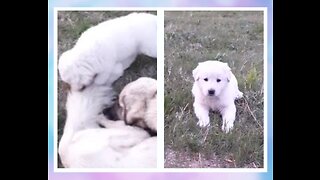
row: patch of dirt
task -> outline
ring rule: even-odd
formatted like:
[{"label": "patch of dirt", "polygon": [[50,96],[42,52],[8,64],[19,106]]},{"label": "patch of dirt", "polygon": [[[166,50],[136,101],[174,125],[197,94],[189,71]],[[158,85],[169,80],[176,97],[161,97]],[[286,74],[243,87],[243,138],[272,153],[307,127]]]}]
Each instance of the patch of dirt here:
[{"label": "patch of dirt", "polygon": [[[183,152],[177,151],[172,148],[166,148],[164,157],[165,155],[164,167],[167,168],[237,168],[237,167],[234,160],[233,161],[231,157],[226,157],[222,158],[215,155],[214,154],[209,157],[211,158],[206,158],[204,154],[198,153],[193,153]],[[257,166],[253,161],[252,163],[247,164],[242,168],[257,168]]]},{"label": "patch of dirt", "polygon": [[164,167],[167,168],[219,168],[222,166],[231,166],[226,163],[222,162],[218,157],[213,155],[211,159],[206,159],[203,154],[198,153],[194,153],[180,152],[176,151],[171,148],[166,148],[165,151],[165,162]]}]

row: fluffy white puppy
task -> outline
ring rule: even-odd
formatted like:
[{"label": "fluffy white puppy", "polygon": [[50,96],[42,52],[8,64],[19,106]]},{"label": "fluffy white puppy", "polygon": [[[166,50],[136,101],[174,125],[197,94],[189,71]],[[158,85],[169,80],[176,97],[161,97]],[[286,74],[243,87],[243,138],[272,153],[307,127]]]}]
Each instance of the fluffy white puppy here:
[{"label": "fluffy white puppy", "polygon": [[83,130],[76,133],[68,146],[61,159],[65,167],[72,168],[155,168],[157,163],[157,142],[156,137],[150,137],[147,132],[140,128],[123,124],[124,125],[111,128],[100,128]]},{"label": "fluffy white puppy", "polygon": [[118,103],[114,104],[113,108],[108,113],[113,115],[109,115],[111,119],[120,119],[124,120],[126,124],[130,125],[134,125],[143,128],[147,130],[151,130],[151,132],[157,132],[157,80],[147,77],[141,77],[136,80],[129,83],[123,88],[119,95]]},{"label": "fluffy white puppy", "polygon": [[[67,118],[63,135],[59,143],[59,153],[63,166],[69,168],[145,168],[156,167],[156,140],[150,139],[150,135],[141,128],[125,125],[123,121],[108,122],[101,113],[104,106],[110,104],[113,92],[110,87],[93,85],[86,88],[82,91],[72,91],[68,93],[66,108],[67,108]],[[106,128],[100,128],[99,125],[103,121]]]},{"label": "fluffy white puppy", "polygon": [[223,131],[228,132],[233,128],[236,112],[235,99],[243,97],[243,93],[239,91],[237,81],[235,77],[227,63],[216,61],[206,61],[198,64],[198,65],[193,71],[193,76],[195,81],[193,85],[192,91],[194,98],[194,110],[197,117],[199,119],[198,124],[199,126],[204,127],[210,124],[209,111],[210,109],[221,113],[223,121],[222,128]]},{"label": "fluffy white puppy", "polygon": [[88,29],[82,34],[73,48],[63,53],[60,57],[58,66],[61,79],[70,85],[72,90],[81,90],[92,84],[104,85],[110,85],[122,75],[125,69],[129,67],[135,59],[138,54],[144,54],[156,58],[157,56],[157,19],[156,15],[145,13],[131,13],[131,14],[106,21]]}]

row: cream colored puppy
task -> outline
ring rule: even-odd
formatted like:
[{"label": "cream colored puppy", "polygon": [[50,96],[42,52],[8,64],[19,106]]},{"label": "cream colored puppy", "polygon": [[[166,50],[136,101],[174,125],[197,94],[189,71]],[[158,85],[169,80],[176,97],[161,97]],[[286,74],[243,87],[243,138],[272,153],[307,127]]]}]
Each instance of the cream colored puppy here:
[{"label": "cream colored puppy", "polygon": [[157,133],[157,81],[154,79],[146,77],[142,77],[126,85],[121,92],[119,96],[120,115],[128,125],[135,125],[144,128],[149,128]]},{"label": "cream colored puppy", "polygon": [[111,86],[113,82],[123,75],[124,70],[130,66],[136,58],[138,54],[144,54],[156,58],[157,56],[157,16],[152,14],[144,13],[131,13],[131,14],[106,21],[101,23],[86,30],[80,37],[73,48],[65,52],[60,56],[58,68],[61,79],[70,85],[72,90],[82,90],[86,87],[92,84]]},{"label": "cream colored puppy", "polygon": [[119,96],[118,104],[116,103],[111,111],[114,117],[109,117],[112,119],[123,119],[127,125],[134,125],[149,130],[153,132],[157,132],[157,81],[154,79],[146,77],[142,77],[126,85],[122,90]]},{"label": "cream colored puppy", "polygon": [[239,91],[237,81],[235,77],[227,63],[216,61],[206,61],[198,64],[198,65],[193,71],[193,76],[195,81],[193,85],[192,91],[194,98],[194,110],[197,117],[199,119],[198,124],[199,126],[204,127],[210,124],[209,111],[210,109],[221,113],[223,121],[222,128],[223,131],[228,132],[233,128],[236,114],[236,107],[234,102],[236,98],[241,98],[243,95],[243,93]]},{"label": "cream colored puppy", "polygon": [[[84,89],[83,91],[72,91],[68,93],[66,109],[67,107],[67,118],[64,129],[64,132],[59,143],[59,154],[63,165],[67,168],[149,168],[156,167],[156,142],[146,131],[141,128],[132,126],[125,125],[123,121],[109,121],[101,113],[105,104],[109,104],[113,93],[112,89],[106,86],[97,86],[93,85]],[[106,128],[100,128],[101,121]]]}]

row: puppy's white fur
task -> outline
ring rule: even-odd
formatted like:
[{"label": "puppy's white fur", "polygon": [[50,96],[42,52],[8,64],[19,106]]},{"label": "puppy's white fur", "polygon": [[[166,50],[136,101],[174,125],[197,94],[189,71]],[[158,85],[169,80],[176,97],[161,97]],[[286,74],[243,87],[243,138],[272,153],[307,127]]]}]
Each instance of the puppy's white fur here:
[{"label": "puppy's white fur", "polygon": [[143,128],[149,128],[157,133],[157,80],[147,77],[141,77],[136,80],[126,85],[122,90],[119,96],[119,105],[120,107],[118,111],[118,116],[122,119],[124,119],[127,124],[132,125],[136,125]]},{"label": "puppy's white fur", "polygon": [[70,85],[72,90],[80,90],[92,84],[104,85],[110,85],[122,75],[124,70],[130,66],[138,54],[143,54],[157,58],[157,17],[154,15],[146,13],[131,13],[131,14],[103,22],[95,26],[88,29],[82,34],[73,48],[65,52],[60,56],[59,63],[59,71],[61,79]]},{"label": "puppy's white fur", "polygon": [[[112,122],[105,119],[101,113],[105,104],[109,104],[111,100],[110,96],[113,92],[111,88],[104,86],[95,86],[93,85],[80,92],[78,91],[73,91],[68,94],[67,101],[67,118],[64,130],[64,132],[59,144],[59,153],[63,166],[70,168],[110,168],[114,167],[121,168],[143,168],[156,167],[156,142],[152,143],[153,142],[147,132],[140,128],[125,125],[122,121]],[[104,122],[105,128],[100,128],[98,124]]]},{"label": "puppy's white fur", "polygon": [[239,91],[237,81],[235,77],[227,63],[216,61],[206,61],[198,64],[198,65],[193,71],[193,76],[195,81],[193,85],[192,91],[194,98],[194,110],[197,117],[199,119],[198,124],[199,126],[204,127],[210,125],[209,110],[211,109],[220,112],[222,116],[223,121],[222,128],[223,131],[228,132],[233,128],[236,112],[236,107],[234,103],[235,99],[243,97],[243,93]]}]

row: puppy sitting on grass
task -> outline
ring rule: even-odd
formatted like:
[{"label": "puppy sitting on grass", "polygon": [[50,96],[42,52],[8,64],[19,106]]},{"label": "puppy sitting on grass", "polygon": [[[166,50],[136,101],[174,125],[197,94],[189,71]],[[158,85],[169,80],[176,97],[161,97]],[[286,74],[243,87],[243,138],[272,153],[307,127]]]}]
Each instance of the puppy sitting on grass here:
[{"label": "puppy sitting on grass", "polygon": [[146,77],[142,77],[126,85],[120,93],[118,102],[112,108],[107,110],[106,113],[109,119],[120,119],[124,120],[127,125],[132,125],[137,126],[143,128],[153,135],[157,134],[157,81],[154,79]]},{"label": "puppy sitting on grass", "polygon": [[243,97],[243,93],[239,91],[238,86],[237,80],[227,63],[216,61],[206,61],[198,64],[198,65],[193,71],[193,76],[195,81],[193,85],[192,91],[194,98],[194,110],[197,117],[199,119],[198,124],[199,126],[204,127],[210,125],[209,110],[218,111],[222,116],[223,121],[222,128],[223,131],[228,132],[233,128],[236,114],[236,107],[234,101],[239,98]]}]

